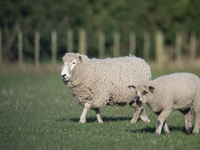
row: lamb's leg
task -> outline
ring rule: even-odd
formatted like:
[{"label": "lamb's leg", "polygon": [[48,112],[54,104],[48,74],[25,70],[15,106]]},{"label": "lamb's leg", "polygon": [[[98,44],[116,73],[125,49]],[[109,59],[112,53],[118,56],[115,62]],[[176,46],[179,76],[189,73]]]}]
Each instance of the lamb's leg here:
[{"label": "lamb's leg", "polygon": [[91,105],[87,103],[85,103],[83,111],[80,118],[79,123],[85,123],[86,121],[86,115],[88,110],[90,109]]},{"label": "lamb's leg", "polygon": [[139,107],[136,103],[136,100],[135,100],[133,101],[129,104],[129,105],[133,107],[134,107],[135,111],[134,115],[130,123],[132,124],[137,122],[137,121],[140,115],[142,121],[143,120],[145,122],[150,122],[150,120],[149,120],[143,107]]},{"label": "lamb's leg", "polygon": [[[161,133],[162,128],[164,123],[171,112],[171,110],[163,110],[159,115],[157,120],[157,124],[156,128],[155,135],[160,135]],[[166,129],[166,125],[164,128],[167,132],[167,130],[168,126]]]},{"label": "lamb's leg", "polygon": [[131,124],[136,123],[142,110],[143,109],[139,107],[135,107],[134,106],[135,112],[132,119],[131,120],[130,124],[131,122]]},{"label": "lamb's leg", "polygon": [[190,108],[184,110],[180,110],[181,113],[185,115],[185,126],[186,130],[188,133],[189,134],[193,133],[192,132],[192,113]]},{"label": "lamb's leg", "polygon": [[[194,134],[198,134],[200,125],[200,110],[197,111],[193,106],[193,110],[195,119],[195,123],[194,128],[192,132]],[[198,109],[199,109],[199,108],[198,107]]]},{"label": "lamb's leg", "polygon": [[167,124],[167,123],[166,119],[163,125],[163,127],[165,134],[170,134],[170,131]]},{"label": "lamb's leg", "polygon": [[103,123],[103,121],[100,114],[100,109],[98,108],[93,109],[95,110],[98,122],[101,123]]},{"label": "lamb's leg", "polygon": [[144,106],[141,111],[140,116],[141,120],[143,120],[145,122],[150,122],[150,121],[147,116],[145,111]]}]

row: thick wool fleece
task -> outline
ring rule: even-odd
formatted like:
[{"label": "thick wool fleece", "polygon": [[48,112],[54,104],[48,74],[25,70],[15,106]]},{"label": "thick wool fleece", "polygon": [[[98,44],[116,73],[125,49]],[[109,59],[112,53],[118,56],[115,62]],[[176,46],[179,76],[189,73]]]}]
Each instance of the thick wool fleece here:
[{"label": "thick wool fleece", "polygon": [[[185,115],[185,125],[186,129],[189,134],[191,133],[196,134],[199,132],[200,120],[200,81],[199,77],[193,74],[189,73],[177,73],[173,74],[160,77],[152,81],[149,81],[141,84],[136,87],[137,95],[139,96],[137,100],[147,104],[158,116],[157,125],[155,134],[160,136],[162,127],[163,126],[165,133],[169,134],[170,133],[166,120],[169,115],[173,109],[178,110]],[[192,106],[195,118],[195,123],[193,131],[192,130],[192,115],[190,107],[191,104]]]},{"label": "thick wool fleece", "polygon": [[86,102],[91,105],[91,108],[98,108],[102,107],[106,105],[125,105],[129,103],[133,100],[134,91],[128,88],[128,85],[132,84],[136,85],[143,82],[147,81],[151,79],[151,71],[149,65],[142,59],[138,58],[134,56],[129,56],[117,58],[97,59],[89,59],[86,55],[82,55],[73,53],[66,53],[63,58],[64,62],[71,62],[74,58],[78,60],[80,55],[82,59],[78,61],[77,66],[73,69],[71,78],[68,82],[64,82],[72,91],[76,102],[83,106]]},{"label": "thick wool fleece", "polygon": [[168,109],[183,110],[189,107],[192,102],[194,101],[194,103],[199,105],[200,107],[200,82],[199,77],[193,74],[189,73],[174,73],[176,74],[166,75],[158,78],[152,81],[149,81],[145,83],[142,83],[142,85],[150,86],[154,87],[154,92],[152,98],[148,99],[148,96],[147,99],[147,105],[155,112],[159,112],[164,109]]}]

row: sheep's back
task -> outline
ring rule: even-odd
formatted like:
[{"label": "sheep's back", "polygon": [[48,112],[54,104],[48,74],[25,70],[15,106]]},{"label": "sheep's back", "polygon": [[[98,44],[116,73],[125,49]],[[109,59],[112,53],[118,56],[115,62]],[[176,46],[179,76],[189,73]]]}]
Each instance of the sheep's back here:
[{"label": "sheep's back", "polygon": [[[132,99],[134,96],[135,92],[127,87],[130,85],[137,85],[140,83],[147,81],[152,78],[151,77],[151,71],[149,65],[142,59],[132,56],[134,57],[130,57],[126,56],[128,57],[114,58],[110,58],[102,60],[95,59],[91,60],[94,62],[92,62],[94,66],[98,66],[98,72],[101,73],[101,74],[98,81],[104,86],[109,93],[112,105],[123,103],[129,103]],[[101,77],[102,78],[104,82],[101,81]]]},{"label": "sheep's back", "polygon": [[190,105],[192,100],[194,100],[195,96],[196,96],[199,80],[199,79],[196,75],[188,73],[176,73],[174,74],[168,75],[155,79],[155,80],[151,82],[154,83],[155,87],[155,89],[154,89],[157,101],[162,102],[160,103],[165,104],[166,102],[166,106],[172,105],[173,103],[173,109],[181,109]]}]

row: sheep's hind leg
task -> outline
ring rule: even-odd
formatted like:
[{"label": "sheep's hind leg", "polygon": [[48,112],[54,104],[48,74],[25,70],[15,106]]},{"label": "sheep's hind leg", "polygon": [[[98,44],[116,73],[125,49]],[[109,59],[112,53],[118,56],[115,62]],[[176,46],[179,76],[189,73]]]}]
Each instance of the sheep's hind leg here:
[{"label": "sheep's hind leg", "polygon": [[185,127],[188,134],[191,134],[192,132],[192,113],[190,108],[184,110],[180,110],[181,113],[184,114],[185,118]]},{"label": "sheep's hind leg", "polygon": [[197,111],[194,107],[193,109],[195,120],[194,128],[192,132],[194,134],[198,134],[200,126],[200,111],[199,110]]},{"label": "sheep's hind leg", "polygon": [[85,103],[83,111],[80,118],[79,123],[85,123],[86,121],[86,115],[88,110],[90,109],[91,105],[87,103]]},{"label": "sheep's hind leg", "polygon": [[96,113],[97,119],[99,123],[103,123],[103,121],[100,114],[100,109],[99,108],[95,108],[94,110]]}]

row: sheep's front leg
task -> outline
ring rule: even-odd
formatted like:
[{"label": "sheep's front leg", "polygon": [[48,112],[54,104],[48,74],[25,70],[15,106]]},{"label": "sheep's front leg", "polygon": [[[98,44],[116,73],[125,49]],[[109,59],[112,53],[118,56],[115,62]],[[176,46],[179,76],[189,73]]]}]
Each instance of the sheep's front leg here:
[{"label": "sheep's front leg", "polygon": [[98,122],[101,123],[103,123],[103,121],[100,114],[100,109],[98,108],[93,109],[95,110]]},{"label": "sheep's front leg", "polygon": [[141,120],[145,121],[143,122],[148,122],[149,124],[150,121],[147,116],[145,111],[144,106],[141,111],[140,116]]},{"label": "sheep's front leg", "polygon": [[140,115],[141,119],[142,120],[145,122],[150,122],[150,120],[149,120],[143,107],[144,106],[140,106],[140,108],[136,103],[136,99],[132,101],[129,105],[133,107],[134,107],[135,111],[134,115],[130,123],[132,124],[137,122],[137,121]]},{"label": "sheep's front leg", "polygon": [[169,130],[167,125],[165,121],[166,121],[167,118],[171,112],[171,110],[165,110],[161,112],[158,117],[156,128],[155,135],[160,135],[161,133],[161,131],[164,124],[165,126],[164,125],[165,134],[167,132],[168,134],[168,130]]},{"label": "sheep's front leg", "polygon": [[133,118],[132,118],[130,123],[132,124],[137,122],[137,121],[142,110],[142,108],[138,107],[134,107],[135,111]]},{"label": "sheep's front leg", "polygon": [[170,131],[167,124],[167,123],[166,119],[163,125],[163,127],[165,134],[170,134]]},{"label": "sheep's front leg", "polygon": [[88,110],[90,109],[91,105],[87,103],[85,103],[83,111],[80,118],[79,123],[85,123],[86,121],[86,115]]}]

